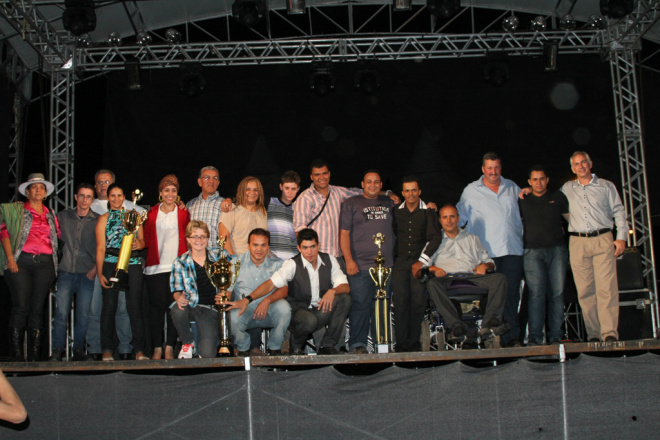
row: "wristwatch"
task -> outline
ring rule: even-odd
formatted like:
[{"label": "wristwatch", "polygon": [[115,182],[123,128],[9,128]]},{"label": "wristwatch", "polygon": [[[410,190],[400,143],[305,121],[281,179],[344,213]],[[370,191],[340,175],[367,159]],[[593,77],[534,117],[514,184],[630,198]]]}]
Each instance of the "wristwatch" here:
[{"label": "wristwatch", "polygon": [[253,297],[252,299],[251,295],[246,296],[244,298],[248,300],[248,303],[251,303],[253,301]]}]

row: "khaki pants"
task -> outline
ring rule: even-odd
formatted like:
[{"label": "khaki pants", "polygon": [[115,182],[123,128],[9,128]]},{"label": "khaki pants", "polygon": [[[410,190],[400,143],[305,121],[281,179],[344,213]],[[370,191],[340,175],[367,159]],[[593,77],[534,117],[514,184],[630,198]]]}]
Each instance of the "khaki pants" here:
[{"label": "khaki pants", "polygon": [[608,336],[618,337],[619,294],[616,267],[616,259],[614,255],[613,237],[611,233],[606,233],[596,237],[584,237],[570,236],[569,246],[570,256],[570,261],[586,328],[588,339],[599,338],[603,340]]}]

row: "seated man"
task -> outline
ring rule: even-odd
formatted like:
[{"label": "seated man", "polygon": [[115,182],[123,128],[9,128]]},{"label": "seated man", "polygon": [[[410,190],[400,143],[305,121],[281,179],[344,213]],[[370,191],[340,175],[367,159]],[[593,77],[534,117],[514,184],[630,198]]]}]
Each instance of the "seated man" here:
[{"label": "seated man", "polygon": [[286,298],[292,309],[289,329],[291,333],[291,354],[298,355],[303,354],[303,347],[310,334],[327,326],[325,333],[318,350],[318,354],[341,354],[335,347],[341,334],[350,308],[351,300],[348,294],[350,290],[346,276],[342,271],[335,257],[328,254],[319,252],[319,239],[316,231],[306,228],[299,231],[297,238],[299,254],[293,258],[284,262],[281,268],[274,273],[271,278],[263,283],[250,295],[254,298],[259,298],[272,290],[288,285],[288,294]]},{"label": "seated man", "polygon": [[478,237],[458,228],[459,218],[457,209],[452,205],[445,205],[440,212],[440,221],[443,231],[443,238],[442,243],[432,257],[429,269],[435,276],[428,284],[429,296],[446,322],[447,328],[451,330],[451,339],[456,340],[465,339],[467,332],[467,326],[460,319],[457,311],[447,294],[447,290],[455,279],[452,275],[460,274],[460,279],[465,279],[478,286],[488,289],[488,299],[480,333],[483,338],[504,333],[508,328],[507,324],[502,325],[502,315],[506,299],[506,277],[498,273],[487,274],[487,270],[492,270],[496,267]]},{"label": "seated man", "polygon": [[240,355],[248,357],[250,346],[250,335],[246,330],[253,328],[272,328],[268,340],[268,355],[281,355],[281,346],[291,318],[291,307],[286,300],[288,289],[286,285],[276,289],[272,289],[259,296],[252,292],[261,284],[272,276],[274,272],[282,266],[283,261],[275,255],[271,256],[269,244],[270,238],[269,232],[261,228],[255,228],[248,235],[248,251],[239,257],[241,262],[239,274],[231,290],[233,299],[230,305],[231,332]]}]

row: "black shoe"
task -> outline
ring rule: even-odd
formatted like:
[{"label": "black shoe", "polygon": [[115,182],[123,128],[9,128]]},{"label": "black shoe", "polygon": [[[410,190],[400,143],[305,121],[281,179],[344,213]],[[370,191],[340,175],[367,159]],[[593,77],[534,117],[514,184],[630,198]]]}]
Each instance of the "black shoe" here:
[{"label": "black shoe", "polygon": [[268,347],[267,351],[267,355],[270,356],[281,356],[282,354],[282,353],[281,349],[269,349]]},{"label": "black shoe", "polygon": [[338,350],[333,346],[329,347],[322,347],[318,350],[317,354],[320,355],[340,355],[343,353],[342,352]]},{"label": "black shoe", "polygon": [[90,357],[92,361],[102,361],[102,353],[90,353],[89,356]]},{"label": "black shoe", "polygon": [[298,356],[305,355],[305,354],[304,350],[300,347],[293,347],[290,354]]},{"label": "black shoe", "polygon": [[54,348],[51,355],[48,360],[48,361],[55,362],[61,362],[64,355],[64,349],[62,348]]},{"label": "black shoe", "polygon": [[131,353],[120,353],[119,356],[119,360],[123,361],[130,360],[131,360]]},{"label": "black shoe", "polygon": [[[350,351],[349,353],[352,354],[367,354],[369,353],[367,348],[363,346],[358,346]],[[343,353],[342,351],[341,353]]]},{"label": "black shoe", "polygon": [[511,348],[522,347],[522,345],[520,341],[516,339],[512,339],[514,340],[510,340],[506,345],[506,347]]},{"label": "black shoe", "polygon": [[76,348],[73,352],[73,355],[71,359],[73,361],[87,361],[88,357],[84,349],[80,348]]},{"label": "black shoe", "polygon": [[250,351],[240,351],[239,349],[238,354],[238,356],[243,357],[250,357]]},{"label": "black shoe", "polygon": [[616,342],[619,340],[614,336],[610,335],[605,338],[605,342]]}]

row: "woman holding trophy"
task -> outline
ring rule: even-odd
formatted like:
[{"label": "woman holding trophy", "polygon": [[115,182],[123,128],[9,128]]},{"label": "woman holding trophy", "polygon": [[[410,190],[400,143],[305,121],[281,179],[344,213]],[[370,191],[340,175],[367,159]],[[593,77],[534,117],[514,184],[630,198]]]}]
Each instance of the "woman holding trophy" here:
[{"label": "woman holding trophy", "polygon": [[[141,221],[134,210],[126,211],[121,208],[125,198],[123,189],[114,182],[108,188],[108,212],[98,218],[96,229],[97,245],[96,261],[98,277],[103,290],[103,303],[101,317],[102,361],[112,361],[114,348],[114,323],[119,291],[125,291],[127,307],[130,320],[132,335],[131,343],[136,354],[136,360],[149,360],[144,354],[145,336],[142,306],[143,263],[137,252],[145,247],[142,228],[139,228]],[[139,190],[134,193],[134,202],[137,202]],[[127,250],[122,244],[130,246]]]},{"label": "woman holding trophy", "polygon": [[[176,206],[180,199],[178,195],[179,183],[175,175],[171,174],[164,177],[159,184],[159,197],[160,203],[152,207],[144,224],[144,235],[147,249],[146,266],[144,271],[149,301],[149,323],[153,352],[152,359],[174,359],[174,347],[177,337],[177,331],[172,321],[169,311],[169,307],[172,301],[172,292],[170,288],[170,275],[173,261],[188,250],[185,231],[190,219],[189,211]],[[164,353],[163,348],[164,314],[167,325],[167,330]]]},{"label": "woman holding trophy", "polygon": [[226,237],[225,248],[230,254],[239,256],[248,251],[248,237],[250,232],[254,229],[258,228],[267,229],[267,221],[266,210],[264,204],[264,194],[262,185],[259,179],[252,176],[247,176],[241,181],[237,189],[236,202],[237,206],[229,212],[222,212],[219,219],[219,223],[218,227],[219,237]]}]

